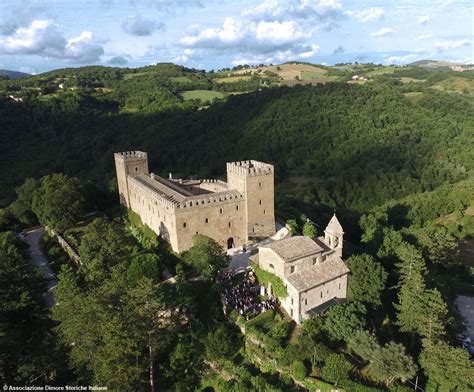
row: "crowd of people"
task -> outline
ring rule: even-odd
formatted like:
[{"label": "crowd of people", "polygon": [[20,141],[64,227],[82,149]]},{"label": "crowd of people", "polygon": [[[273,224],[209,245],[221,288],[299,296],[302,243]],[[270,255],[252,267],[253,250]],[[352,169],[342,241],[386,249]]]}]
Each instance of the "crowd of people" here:
[{"label": "crowd of people", "polygon": [[248,320],[259,313],[271,309],[275,310],[277,306],[277,301],[275,297],[269,295],[268,299],[262,301],[260,296],[262,287],[258,284],[256,282],[255,276],[251,270],[247,270],[244,274],[243,279],[240,283],[234,286],[233,282],[235,276],[233,271],[225,272],[221,272],[217,278],[218,282],[222,284],[222,298],[226,311],[230,308],[236,310],[240,315]]}]

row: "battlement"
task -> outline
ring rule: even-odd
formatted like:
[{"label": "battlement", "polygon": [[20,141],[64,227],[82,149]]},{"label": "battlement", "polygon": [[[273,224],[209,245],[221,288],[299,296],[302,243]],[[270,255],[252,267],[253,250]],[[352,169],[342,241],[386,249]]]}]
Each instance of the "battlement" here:
[{"label": "battlement", "polygon": [[259,175],[270,174],[274,173],[274,166],[263,162],[252,160],[248,160],[244,161],[238,161],[227,163],[227,172],[235,173],[240,175],[247,176],[252,176]]},{"label": "battlement", "polygon": [[114,153],[115,160],[116,159],[128,161],[131,160],[143,159],[147,159],[147,153],[142,151],[124,151],[126,152],[122,152]]},{"label": "battlement", "polygon": [[211,204],[215,205],[217,203],[225,203],[230,201],[243,200],[243,195],[239,192],[235,190],[230,190],[228,191],[214,193],[206,195],[200,195],[192,197],[188,197],[182,202],[177,205],[177,207],[182,209],[187,208],[197,208]]},{"label": "battlement", "polygon": [[225,186],[228,184],[224,181],[216,179],[201,179],[201,182],[206,183],[215,183]]}]

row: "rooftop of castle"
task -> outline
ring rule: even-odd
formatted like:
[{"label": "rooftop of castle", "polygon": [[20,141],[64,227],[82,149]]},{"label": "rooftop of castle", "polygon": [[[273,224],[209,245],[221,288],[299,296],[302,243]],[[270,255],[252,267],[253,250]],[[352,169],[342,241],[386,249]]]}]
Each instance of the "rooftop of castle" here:
[{"label": "rooftop of castle", "polygon": [[[189,191],[176,180],[169,180],[154,174],[140,174],[131,178],[152,191],[178,207],[189,207],[196,206],[208,203],[212,201],[220,201],[237,198],[241,198],[242,196],[237,190],[228,190],[221,192],[210,192],[206,194],[196,195]],[[207,180],[199,180],[203,182]]]}]

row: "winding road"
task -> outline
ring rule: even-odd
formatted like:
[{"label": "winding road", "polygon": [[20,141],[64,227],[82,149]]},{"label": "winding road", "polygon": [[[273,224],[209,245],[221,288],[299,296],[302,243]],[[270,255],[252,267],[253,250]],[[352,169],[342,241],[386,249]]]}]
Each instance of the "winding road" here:
[{"label": "winding road", "polygon": [[47,307],[50,308],[55,304],[54,289],[57,285],[57,280],[55,275],[51,269],[46,258],[43,253],[39,242],[41,238],[45,233],[45,229],[42,227],[26,231],[24,240],[29,246],[29,251],[31,259],[36,266],[42,271],[44,275],[48,280],[48,289],[44,296],[44,300]]}]

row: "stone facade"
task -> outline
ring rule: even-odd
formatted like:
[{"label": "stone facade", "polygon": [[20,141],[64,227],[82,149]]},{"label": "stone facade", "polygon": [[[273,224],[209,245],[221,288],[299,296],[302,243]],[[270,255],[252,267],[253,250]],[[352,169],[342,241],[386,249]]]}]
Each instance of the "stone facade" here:
[{"label": "stone facade", "polygon": [[342,260],[343,229],[334,215],[325,231],[325,237],[320,237],[314,240],[304,236],[296,236],[284,239],[259,247],[259,251],[255,260],[259,267],[278,276],[283,281],[289,296],[280,300],[282,306],[293,319],[298,323],[327,307],[334,302],[345,299],[347,291],[347,278],[350,271]]},{"label": "stone facade", "polygon": [[192,246],[194,235],[201,234],[211,237],[225,248],[247,244],[253,238],[275,234],[274,201],[274,169],[272,165],[252,160],[227,163],[227,182],[216,180],[198,180],[166,179],[149,172],[147,153],[139,151],[114,153],[119,194],[121,203],[139,215],[143,222],[170,243],[175,252],[185,251]]}]

